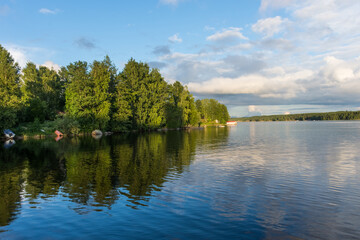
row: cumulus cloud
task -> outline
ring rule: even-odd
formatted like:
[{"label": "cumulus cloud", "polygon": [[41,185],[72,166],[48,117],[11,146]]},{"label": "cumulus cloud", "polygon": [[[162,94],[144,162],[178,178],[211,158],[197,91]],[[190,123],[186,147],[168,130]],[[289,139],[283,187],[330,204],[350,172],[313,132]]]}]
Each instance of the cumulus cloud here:
[{"label": "cumulus cloud", "polygon": [[183,40],[180,38],[178,33],[176,34],[175,34],[169,37],[168,40],[172,43],[181,43]]},{"label": "cumulus cloud", "polygon": [[323,59],[323,67],[316,70],[304,69],[299,69],[295,71],[291,69],[284,69],[280,67],[266,68],[257,73],[247,74],[237,77],[230,78],[220,77],[214,77],[207,81],[199,82],[192,81],[188,83],[189,90],[197,94],[214,95],[232,95],[236,96],[236,101],[240,101],[244,104],[250,103],[265,104],[304,104],[327,105],[344,104],[348,105],[360,103],[360,97],[358,93],[360,86],[360,59],[346,61],[332,56],[328,56]]},{"label": "cumulus cloud", "polygon": [[211,35],[206,38],[208,41],[219,42],[232,42],[236,40],[248,40],[248,38],[244,36],[241,32],[242,28],[232,27],[228,28],[223,30]]},{"label": "cumulus cloud", "polygon": [[281,76],[268,77],[268,76],[261,74],[250,74],[241,76],[234,78],[217,77],[201,83],[191,82],[188,84],[189,90],[196,93],[227,94],[253,94],[263,98],[280,98],[287,99],[296,97],[297,93],[305,91],[304,88],[298,81],[311,77],[313,73],[310,71],[304,70],[291,73],[287,73]]},{"label": "cumulus cloud", "polygon": [[[292,108],[266,108],[271,110],[265,112],[265,107],[260,107],[264,114],[270,114],[272,110],[279,114],[305,111],[305,110],[293,107],[299,104],[318,107],[306,111],[319,110],[319,108],[341,110],[340,107],[327,108],[323,106],[358,106],[360,102],[360,96],[358,92],[360,88],[360,31],[358,27],[360,23],[360,1],[356,0],[321,0],[317,1],[305,0],[263,0],[259,12],[264,13],[269,17],[262,18],[246,26],[244,31],[240,28],[229,27],[213,33],[206,38],[208,45],[199,47],[199,52],[174,52],[166,51],[159,55],[159,61],[168,65],[163,69],[166,79],[177,80],[188,85],[189,89],[196,96],[221,98],[223,102],[232,106],[243,105],[246,115],[248,106],[271,105],[286,105],[293,104]],[[273,10],[282,10],[275,13],[285,13],[286,17],[282,15],[271,16]],[[248,29],[260,34],[261,38],[248,34]],[[214,31],[214,29],[207,27],[205,31]]]},{"label": "cumulus cloud", "polygon": [[252,30],[257,33],[261,33],[262,34],[266,36],[264,37],[271,37],[276,34],[282,31],[285,26],[285,25],[289,24],[289,20],[286,18],[284,19],[279,16],[275,16],[277,17],[262,19],[258,20],[255,24],[252,25]]},{"label": "cumulus cloud", "polygon": [[75,39],[75,44],[80,48],[86,49],[90,50],[96,48],[96,46],[94,42],[94,41],[84,37],[82,37],[80,38],[76,40]]},{"label": "cumulus cloud", "polygon": [[57,8],[56,10],[53,10],[45,8],[41,8],[40,10],[39,8],[39,13],[45,14],[47,15],[51,14],[52,15],[59,13],[58,12]]}]

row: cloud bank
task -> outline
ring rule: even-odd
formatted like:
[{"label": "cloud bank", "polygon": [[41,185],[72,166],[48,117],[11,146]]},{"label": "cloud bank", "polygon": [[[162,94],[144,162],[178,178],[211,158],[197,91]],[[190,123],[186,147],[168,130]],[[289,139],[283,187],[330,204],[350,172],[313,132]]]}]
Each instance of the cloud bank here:
[{"label": "cloud bank", "polygon": [[[252,105],[285,105],[302,104],[325,105],[360,105],[360,28],[360,2],[356,0],[321,0],[317,1],[303,0],[263,0],[259,8],[259,13],[266,16],[244,26],[233,26],[216,30],[205,25],[206,39],[207,45],[199,48],[198,52],[188,53],[167,51],[157,52],[159,60],[167,65],[164,70],[166,78],[180,81],[188,85],[190,91],[199,97],[219,97],[224,103],[247,106]],[[271,15],[280,11],[287,13],[282,15]]]}]

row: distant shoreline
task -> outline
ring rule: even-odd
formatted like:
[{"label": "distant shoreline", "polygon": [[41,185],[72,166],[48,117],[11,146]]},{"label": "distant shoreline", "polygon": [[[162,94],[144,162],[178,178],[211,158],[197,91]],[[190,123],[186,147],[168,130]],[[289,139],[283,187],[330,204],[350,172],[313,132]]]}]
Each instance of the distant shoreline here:
[{"label": "distant shoreline", "polygon": [[235,118],[231,118],[231,121],[246,122],[252,122],[257,121],[255,122],[276,121],[325,121],[348,120],[360,120],[360,111],[339,111],[337,112],[314,113],[291,114],[285,115],[275,115],[257,116],[249,117]]}]

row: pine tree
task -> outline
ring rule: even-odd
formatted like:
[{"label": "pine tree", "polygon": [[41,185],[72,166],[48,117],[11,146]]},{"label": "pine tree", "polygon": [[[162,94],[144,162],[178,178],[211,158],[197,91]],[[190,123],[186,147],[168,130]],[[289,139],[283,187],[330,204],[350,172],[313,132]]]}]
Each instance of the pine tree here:
[{"label": "pine tree", "polygon": [[95,104],[96,100],[94,96],[94,85],[92,81],[88,72],[88,66],[87,62],[78,61],[74,63],[69,64],[66,68],[62,68],[62,72],[61,75],[65,78],[66,86],[65,95],[66,99],[66,103],[65,105],[67,114],[71,117],[79,121],[79,122],[83,131],[91,131],[95,127],[95,117],[93,113],[93,108]]},{"label": "pine tree", "polygon": [[93,82],[94,88],[94,97],[96,101],[93,108],[93,113],[97,127],[97,128],[102,129],[106,129],[110,120],[111,114],[111,104],[112,106],[114,88],[116,73],[116,69],[113,65],[109,57],[107,55],[104,60],[100,62],[98,61],[94,61],[91,67],[90,77]]}]

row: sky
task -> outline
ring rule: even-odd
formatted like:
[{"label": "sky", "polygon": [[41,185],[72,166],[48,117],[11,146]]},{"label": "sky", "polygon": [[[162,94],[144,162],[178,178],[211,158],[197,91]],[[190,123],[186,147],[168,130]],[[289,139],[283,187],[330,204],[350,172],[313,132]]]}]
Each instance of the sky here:
[{"label": "sky", "polygon": [[240,117],[244,116],[349,110],[360,110],[360,0],[352,0],[171,0],[93,1],[47,0],[0,0],[0,44],[7,49],[22,68],[29,61],[56,69],[78,60],[91,62],[95,60],[102,60],[107,54],[120,71],[130,58],[147,63],[153,68],[159,68],[166,81],[170,83],[178,81],[186,85],[196,99],[215,98],[228,107],[230,115]]}]

